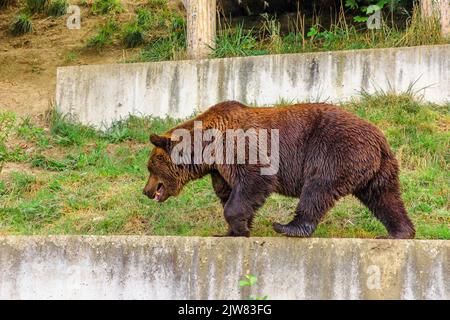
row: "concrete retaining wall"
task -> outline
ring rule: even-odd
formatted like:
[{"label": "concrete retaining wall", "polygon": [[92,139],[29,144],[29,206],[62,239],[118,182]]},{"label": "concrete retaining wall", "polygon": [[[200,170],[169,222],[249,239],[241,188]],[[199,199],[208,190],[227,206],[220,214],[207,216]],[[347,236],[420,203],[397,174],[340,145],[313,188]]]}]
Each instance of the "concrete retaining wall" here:
[{"label": "concrete retaining wall", "polygon": [[[406,241],[343,239],[241,238],[155,237],[99,237],[58,236],[54,237],[0,237],[0,299],[78,299],[82,298],[111,299],[245,299],[250,295],[267,295],[271,299],[450,299],[450,241]],[[246,273],[258,276],[258,283],[251,290],[238,288],[238,282]]]},{"label": "concrete retaining wall", "polygon": [[108,125],[113,121],[125,118],[130,114],[139,115],[169,116],[179,118],[190,116],[194,111],[202,110],[216,103],[230,99],[261,105],[275,104],[282,99],[294,102],[301,101],[327,101],[331,102],[344,101],[359,94],[362,89],[372,93],[377,89],[405,92],[413,82],[415,90],[424,89],[420,91],[426,100],[438,103],[450,101],[450,45],[418,47],[294,54],[234,58],[127,64],[80,66],[58,68],[56,100],[58,108],[62,113],[71,114],[83,123],[97,126]]}]

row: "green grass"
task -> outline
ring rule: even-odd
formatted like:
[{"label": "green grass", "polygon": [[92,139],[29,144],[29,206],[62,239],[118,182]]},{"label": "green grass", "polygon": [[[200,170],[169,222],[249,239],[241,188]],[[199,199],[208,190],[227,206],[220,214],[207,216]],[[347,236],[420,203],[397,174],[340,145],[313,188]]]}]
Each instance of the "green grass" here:
[{"label": "green grass", "polygon": [[124,10],[123,5],[122,5],[120,0],[94,0],[92,4],[91,12],[94,14],[114,14],[122,12]]},{"label": "green grass", "polygon": [[[108,131],[101,133],[90,128],[69,122],[55,113],[51,118],[48,127],[35,125],[29,118],[20,119],[11,114],[1,113],[0,118],[1,133],[0,144],[4,149],[2,160],[4,168],[13,165],[18,169],[3,174],[0,184],[0,234],[137,234],[160,235],[196,235],[205,236],[224,233],[226,227],[221,206],[213,191],[208,177],[188,184],[180,196],[159,204],[142,195],[142,190],[147,178],[146,162],[151,148],[148,138],[150,132],[160,133],[177,124],[178,120],[132,117],[126,121],[117,122]],[[401,165],[401,184],[405,203],[410,216],[416,225],[418,238],[441,239],[450,239],[450,153],[450,105],[440,106],[415,101],[408,95],[397,96],[386,93],[374,95],[363,95],[360,102],[345,103],[343,107],[374,123],[384,131]],[[371,237],[386,234],[384,227],[354,198],[350,196],[341,200],[333,210],[329,212],[314,234],[318,237]],[[298,200],[273,194],[256,216],[252,236],[277,236],[270,225],[276,221],[285,222],[290,221]],[[22,153],[18,152],[15,146],[24,144],[34,149],[30,152],[20,149]]]},{"label": "green grass", "polygon": [[46,12],[47,8],[48,10],[49,2],[51,1],[47,0],[26,0],[26,8],[29,12],[33,14],[37,13],[41,13]]},{"label": "green grass", "polygon": [[[304,53],[308,52],[365,49],[440,44],[449,43],[450,38],[441,36],[439,22],[437,17],[423,18],[416,7],[412,12],[403,12],[408,15],[402,26],[389,24],[386,16],[380,30],[368,30],[364,23],[349,23],[343,11],[332,19],[333,23],[325,26],[316,21],[317,17],[312,19],[304,17],[287,31],[281,32],[281,26],[277,19],[268,15],[262,15],[262,20],[257,27],[248,28],[242,23],[235,25],[220,20],[214,48],[210,56],[214,58],[219,58],[239,56],[251,56],[269,54]],[[186,57],[185,46],[177,43],[171,35],[170,29],[166,26],[170,20],[170,11],[161,11],[150,18],[150,30],[158,29],[158,19],[165,31],[153,38],[150,44],[144,47],[139,57],[131,61],[157,61],[182,59]],[[305,19],[311,25],[306,27]],[[172,46],[177,53],[171,52]]]},{"label": "green grass", "polygon": [[28,14],[23,13],[16,16],[10,27],[10,33],[14,36],[19,36],[33,31],[33,25]]},{"label": "green grass", "polygon": [[118,25],[114,18],[109,18],[104,24],[98,27],[97,34],[93,36],[87,40],[87,47],[95,48],[100,51],[107,45],[111,45],[113,42],[115,34],[118,29]]},{"label": "green grass", "polygon": [[143,48],[140,54],[138,61],[153,61],[176,60],[185,56],[185,40],[184,36],[170,35],[166,37],[159,38],[151,42]]},{"label": "green grass", "polygon": [[242,25],[227,28],[217,33],[216,45],[211,56],[217,58],[236,56],[250,56],[266,54],[302,53],[309,52],[365,49],[438,44],[449,43],[449,40],[441,36],[438,24],[435,19],[422,19],[416,13],[414,18],[408,23],[408,28],[403,31],[385,26],[380,30],[373,31],[369,30],[364,31],[353,25],[332,25],[328,30],[319,25],[313,26],[307,34],[300,32],[292,32],[285,34],[281,34],[278,27],[274,26],[271,20],[270,27],[266,27],[263,34],[254,30],[245,30]]},{"label": "green grass", "polygon": [[69,4],[67,0],[54,0],[50,2],[47,13],[48,13],[49,16],[57,17],[65,15],[69,6]]},{"label": "green grass", "polygon": [[133,48],[139,46],[144,43],[145,39],[145,36],[143,28],[136,22],[133,22],[126,24],[123,26],[122,35],[122,41],[125,47],[128,48]]},{"label": "green grass", "polygon": [[213,55],[214,57],[219,58],[237,56],[246,56],[253,55],[270,54],[270,51],[267,49],[259,48],[257,38],[252,34],[252,30],[245,31],[242,24],[240,24],[234,29],[229,29],[223,30],[219,32],[216,38],[216,44]]},{"label": "green grass", "polygon": [[150,11],[147,9],[142,7],[136,9],[136,21],[137,25],[141,27],[143,30],[147,30],[150,28],[152,20],[152,15]]}]

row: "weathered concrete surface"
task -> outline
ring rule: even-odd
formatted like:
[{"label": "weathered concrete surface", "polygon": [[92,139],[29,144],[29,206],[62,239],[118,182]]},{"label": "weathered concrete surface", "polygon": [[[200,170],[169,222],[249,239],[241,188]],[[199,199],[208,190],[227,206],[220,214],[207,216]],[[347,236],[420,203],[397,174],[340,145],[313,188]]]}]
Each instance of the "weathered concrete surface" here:
[{"label": "weathered concrete surface", "polygon": [[360,94],[362,90],[371,93],[378,89],[405,92],[413,82],[415,88],[426,100],[438,103],[450,102],[450,45],[346,51],[299,54],[269,55],[265,56],[147,63],[64,67],[57,70],[57,87],[56,100],[59,110],[63,113],[72,115],[84,124],[91,124],[98,127],[107,126],[113,121],[125,118],[131,114],[136,115],[170,116],[177,118],[183,118],[219,102],[232,99],[260,105],[268,105],[276,103],[283,99],[294,102],[301,101],[326,101],[333,102],[344,101]]},{"label": "weathered concrete surface", "polygon": [[[53,236],[49,237],[0,237],[0,299],[166,299],[245,299],[250,295],[267,295],[271,299],[450,299],[450,241],[330,239],[250,238],[146,237]],[[251,291],[238,289],[238,281],[244,274],[255,274],[258,278],[258,283]]]}]

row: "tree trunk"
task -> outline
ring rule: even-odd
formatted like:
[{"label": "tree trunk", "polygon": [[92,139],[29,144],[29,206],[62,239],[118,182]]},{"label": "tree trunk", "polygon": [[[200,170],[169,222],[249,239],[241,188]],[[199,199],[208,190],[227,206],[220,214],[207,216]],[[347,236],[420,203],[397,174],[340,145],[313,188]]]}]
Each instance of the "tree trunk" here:
[{"label": "tree trunk", "polygon": [[199,59],[208,57],[215,45],[216,27],[216,0],[185,0],[184,2],[187,13],[187,50],[188,54],[191,59]]},{"label": "tree trunk", "polygon": [[422,15],[427,17],[431,16],[436,13],[440,16],[441,31],[444,36],[450,35],[450,0],[421,0],[421,9]]}]

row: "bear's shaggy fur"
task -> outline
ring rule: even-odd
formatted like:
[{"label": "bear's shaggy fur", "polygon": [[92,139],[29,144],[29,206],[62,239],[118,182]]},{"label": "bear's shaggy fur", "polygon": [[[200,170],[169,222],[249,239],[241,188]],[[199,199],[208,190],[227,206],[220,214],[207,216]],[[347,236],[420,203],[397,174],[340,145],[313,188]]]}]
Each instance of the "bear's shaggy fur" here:
[{"label": "bear's shaggy fur", "polygon": [[[415,234],[414,226],[408,217],[401,198],[398,175],[399,167],[386,139],[380,130],[373,125],[346,111],[330,104],[301,104],[278,108],[248,107],[238,102],[228,101],[213,106],[193,119],[170,130],[162,136],[152,135],[150,139],[155,146],[148,162],[150,177],[144,189],[144,194],[159,201],[164,201],[170,196],[176,196],[187,182],[210,174],[214,189],[224,208],[224,215],[229,227],[227,236],[249,236],[252,220],[256,212],[272,192],[298,198],[299,202],[293,220],[285,225],[277,223],[273,225],[275,231],[290,236],[310,237],[326,213],[342,197],[353,193],[385,226],[390,238],[413,238]],[[203,122],[203,129],[215,128],[223,132],[227,129],[279,129],[279,171],[274,175],[260,175],[259,164],[176,164],[172,162],[170,154],[176,142],[170,141],[173,130],[181,128],[193,130],[194,120]]]}]

